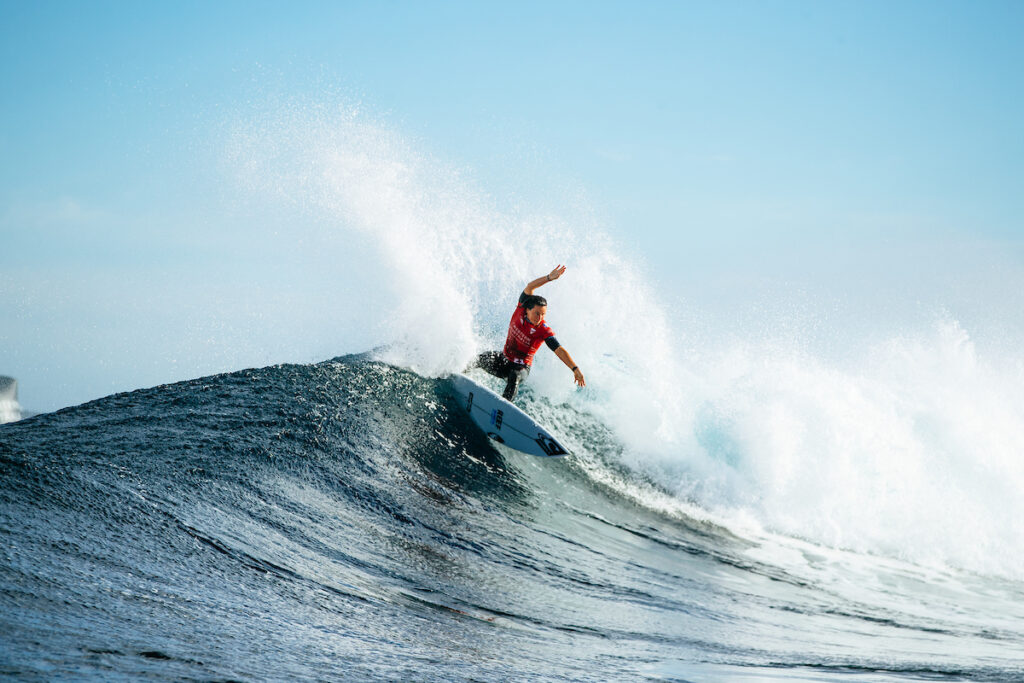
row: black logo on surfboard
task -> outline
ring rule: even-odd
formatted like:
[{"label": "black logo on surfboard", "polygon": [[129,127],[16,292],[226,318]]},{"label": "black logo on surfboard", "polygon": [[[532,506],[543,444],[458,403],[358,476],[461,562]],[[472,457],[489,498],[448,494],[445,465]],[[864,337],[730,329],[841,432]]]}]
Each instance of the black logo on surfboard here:
[{"label": "black logo on surfboard", "polygon": [[541,449],[549,456],[569,455],[568,453],[560,444],[550,437],[542,433],[538,433],[538,436],[535,440]]}]

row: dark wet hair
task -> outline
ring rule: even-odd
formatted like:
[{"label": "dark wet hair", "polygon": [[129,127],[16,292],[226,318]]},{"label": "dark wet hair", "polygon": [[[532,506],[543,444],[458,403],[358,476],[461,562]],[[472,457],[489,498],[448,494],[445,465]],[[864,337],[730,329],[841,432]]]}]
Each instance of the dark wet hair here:
[{"label": "dark wet hair", "polygon": [[529,310],[537,306],[547,306],[547,302],[544,297],[536,295],[526,295],[524,298],[523,304],[525,310]]}]

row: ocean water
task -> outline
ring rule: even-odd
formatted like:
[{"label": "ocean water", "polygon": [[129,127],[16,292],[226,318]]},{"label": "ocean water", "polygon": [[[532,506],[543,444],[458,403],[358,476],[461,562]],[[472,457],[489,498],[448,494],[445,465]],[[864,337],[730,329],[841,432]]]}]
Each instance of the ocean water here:
[{"label": "ocean water", "polygon": [[1010,680],[1024,678],[1024,584],[1019,580],[834,548],[775,534],[743,534],[706,518],[695,504],[670,505],[677,495],[624,467],[616,436],[592,416],[527,389],[524,406],[546,416],[576,452],[573,457],[553,461],[497,451],[464,415],[447,380],[426,378],[362,354],[311,365],[284,365],[220,375],[118,395],[5,426],[0,430],[0,596],[0,673],[6,677],[49,679],[284,680],[835,680]]},{"label": "ocean water", "polygon": [[[860,285],[855,306],[774,289],[742,306],[713,292],[668,292],[586,210],[561,213],[501,203],[468,175],[350,108],[291,105],[244,117],[226,126],[222,169],[244,211],[287,218],[287,242],[308,245],[318,264],[378,286],[337,290],[338,308],[311,311],[350,353],[324,362],[278,365],[198,378],[120,394],[0,427],[0,676],[9,678],[131,680],[671,680],[1024,680],[1024,356],[1020,351],[1020,271],[1015,265],[950,296],[948,271],[914,289],[890,287],[874,298]],[[588,388],[576,391],[562,365],[543,349],[518,402],[573,452],[556,462],[498,450],[462,413],[447,377],[499,342],[521,286],[559,263],[569,264],[563,280],[545,286],[550,323],[587,375]],[[351,338],[382,340],[351,350]]]}]

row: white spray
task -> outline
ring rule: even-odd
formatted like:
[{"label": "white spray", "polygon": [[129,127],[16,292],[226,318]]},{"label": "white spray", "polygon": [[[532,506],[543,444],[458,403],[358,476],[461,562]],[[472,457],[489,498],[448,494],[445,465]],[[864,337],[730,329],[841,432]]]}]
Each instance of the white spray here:
[{"label": "white spray", "polygon": [[417,151],[387,127],[344,108],[334,109],[291,108],[239,126],[230,140],[227,163],[249,191],[272,196],[335,230],[340,241],[353,230],[373,241],[382,256],[377,272],[399,302],[390,315],[388,360],[434,377],[463,369],[479,350],[500,344],[504,324],[523,284],[561,262],[569,265],[566,277],[541,292],[550,299],[548,321],[587,374],[589,389],[577,394],[568,372],[542,352],[529,384],[553,403],[570,402],[608,422],[623,445],[623,464],[648,476],[683,503],[694,503],[722,522],[754,519],[765,528],[828,545],[1012,576],[1024,576],[1024,369],[1019,354],[983,356],[955,319],[941,319],[928,328],[848,350],[839,361],[791,344],[678,329],[639,268],[623,259],[608,236],[586,224],[501,208],[460,171]]}]

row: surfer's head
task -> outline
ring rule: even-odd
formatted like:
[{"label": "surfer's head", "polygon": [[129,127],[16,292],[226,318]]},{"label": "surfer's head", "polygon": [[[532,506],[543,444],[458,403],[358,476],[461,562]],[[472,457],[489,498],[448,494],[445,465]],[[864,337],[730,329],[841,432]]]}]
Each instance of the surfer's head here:
[{"label": "surfer's head", "polygon": [[547,310],[547,302],[544,297],[535,295],[527,295],[523,303],[527,318],[532,325],[538,325],[543,321]]}]

